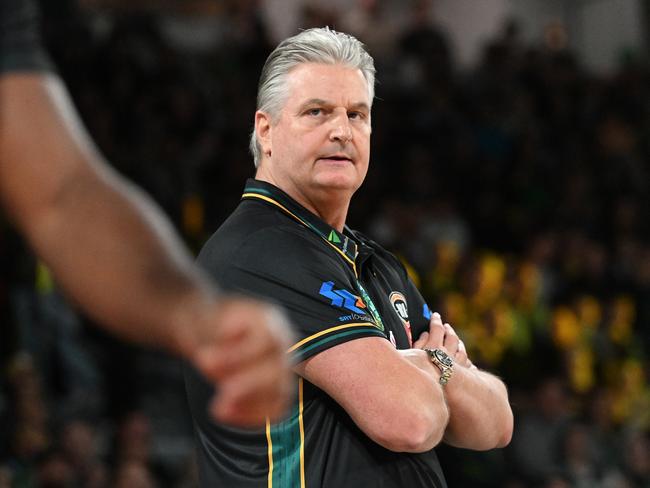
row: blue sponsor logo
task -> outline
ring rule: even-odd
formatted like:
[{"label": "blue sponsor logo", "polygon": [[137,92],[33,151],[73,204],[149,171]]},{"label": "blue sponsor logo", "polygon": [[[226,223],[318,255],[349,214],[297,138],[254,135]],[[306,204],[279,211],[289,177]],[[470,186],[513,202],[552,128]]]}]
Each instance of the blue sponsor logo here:
[{"label": "blue sponsor logo", "polygon": [[430,320],[431,319],[432,313],[427,304],[425,303],[423,306],[423,316],[426,320]]},{"label": "blue sponsor logo", "polygon": [[356,314],[366,315],[366,305],[360,297],[355,295],[344,289],[334,289],[334,281],[322,282],[319,294],[331,300],[331,304],[332,306],[344,308]]}]

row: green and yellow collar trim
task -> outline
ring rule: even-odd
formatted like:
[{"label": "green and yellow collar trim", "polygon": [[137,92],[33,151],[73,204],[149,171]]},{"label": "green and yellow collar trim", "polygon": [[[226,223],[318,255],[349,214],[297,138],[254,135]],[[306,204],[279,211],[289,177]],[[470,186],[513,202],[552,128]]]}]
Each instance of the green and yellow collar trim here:
[{"label": "green and yellow collar trim", "polygon": [[333,228],[301,205],[280,189],[269,183],[253,179],[248,179],[241,200],[254,199],[264,201],[275,206],[317,234],[340,254],[353,268],[356,275],[356,268],[355,261],[358,255],[358,246],[351,238]]}]

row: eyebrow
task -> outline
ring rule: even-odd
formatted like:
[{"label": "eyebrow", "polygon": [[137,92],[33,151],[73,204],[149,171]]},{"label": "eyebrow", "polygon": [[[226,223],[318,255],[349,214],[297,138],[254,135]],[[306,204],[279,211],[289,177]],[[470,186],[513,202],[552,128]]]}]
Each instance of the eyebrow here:
[{"label": "eyebrow", "polygon": [[[333,103],[326,100],[316,98],[312,98],[300,105],[300,111],[311,105],[316,105],[331,106],[335,105]],[[370,108],[368,104],[364,102],[357,102],[353,103],[349,109],[356,110],[360,109],[364,109],[369,112]]]}]

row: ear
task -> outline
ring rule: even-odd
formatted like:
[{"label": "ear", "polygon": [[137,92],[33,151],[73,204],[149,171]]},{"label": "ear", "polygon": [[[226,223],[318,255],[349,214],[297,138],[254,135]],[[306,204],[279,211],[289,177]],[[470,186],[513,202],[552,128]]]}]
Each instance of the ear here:
[{"label": "ear", "polygon": [[258,142],[262,150],[262,157],[265,158],[270,156],[272,152],[271,132],[272,132],[270,116],[266,113],[258,110],[255,114],[255,128]]}]

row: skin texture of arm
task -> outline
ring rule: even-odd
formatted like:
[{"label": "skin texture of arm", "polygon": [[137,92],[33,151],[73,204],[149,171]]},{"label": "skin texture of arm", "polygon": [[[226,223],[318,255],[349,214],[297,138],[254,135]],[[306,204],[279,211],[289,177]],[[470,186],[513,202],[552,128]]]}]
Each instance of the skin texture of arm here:
[{"label": "skin texture of arm", "polygon": [[449,408],[450,418],[444,437],[445,442],[453,446],[476,450],[485,450],[506,446],[511,440],[513,429],[513,414],[509,404],[507,390],[503,382],[498,378],[473,366],[462,343],[451,326],[443,323],[439,314],[434,312],[431,319],[429,331],[422,334],[414,344],[414,348],[441,348],[453,357],[455,362],[453,375],[444,389],[445,398]]},{"label": "skin texture of arm", "polygon": [[459,365],[454,372],[452,379],[445,389],[445,397],[448,403],[450,411],[450,421],[444,437],[445,442],[453,446],[476,450],[486,450],[508,446],[511,439],[513,428],[513,415],[509,404],[506,387],[500,379],[484,371],[469,368]]},{"label": "skin texture of arm", "polygon": [[[193,308],[188,302],[211,299],[211,292],[205,281],[192,269],[191,262],[166,221],[141,192],[127,183],[105,165],[76,117],[62,85],[56,77],[48,75],[8,75],[1,80],[0,133],[0,182],[5,208],[40,256],[53,271],[61,285],[81,304],[92,316],[110,324],[118,334],[137,341],[160,340],[160,345],[179,351],[184,349],[183,338],[177,336],[176,317]],[[143,290],[143,297],[130,297],[126,294],[115,293],[118,289]],[[154,296],[146,293],[146,284],[160,281]],[[178,307],[178,301],[170,298],[179,294],[187,298],[188,307]]]},{"label": "skin texture of arm", "polygon": [[[404,357],[387,340],[380,338],[362,338],[338,345],[300,363],[295,369],[303,377],[323,390],[342,406],[361,430],[370,438],[387,449],[398,452],[424,452],[430,450],[441,441],[448,421],[448,412],[441,388],[434,373],[429,374]],[[409,350],[421,362],[424,367],[427,361],[425,352]]]},{"label": "skin texture of arm", "polygon": [[161,347],[189,358],[209,379],[219,383],[219,395],[211,410],[221,420],[243,425],[263,423],[266,415],[274,417],[282,413],[290,393],[290,370],[285,352],[290,342],[289,330],[282,314],[272,307],[249,300],[221,299],[194,265],[166,218],[142,192],[119,176],[105,164],[79,121],[61,81],[54,75],[31,73],[0,75],[0,192],[4,207],[40,257],[48,265],[63,288],[87,313],[112,332],[125,339]]}]

